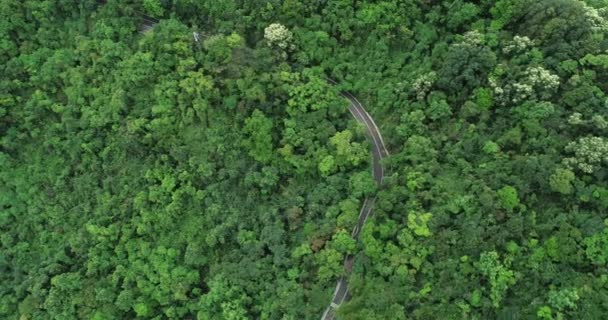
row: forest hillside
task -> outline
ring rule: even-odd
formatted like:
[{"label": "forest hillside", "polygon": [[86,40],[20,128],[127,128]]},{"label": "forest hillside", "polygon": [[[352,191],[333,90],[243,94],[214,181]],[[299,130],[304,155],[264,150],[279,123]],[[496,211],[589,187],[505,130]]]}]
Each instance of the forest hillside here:
[{"label": "forest hillside", "polygon": [[[608,0],[222,0],[0,0],[0,318],[13,320],[68,319],[319,319],[330,304],[339,278],[346,277],[350,297],[334,309],[336,319],[439,319],[606,319],[608,308]],[[379,186],[372,177],[371,143],[365,127],[350,114],[345,92],[351,92],[375,121],[390,154],[382,162],[385,177]],[[373,211],[355,240],[351,235],[366,200],[374,198]],[[347,256],[353,256],[352,273],[342,265]],[[159,23],[142,29],[151,18]]]}]

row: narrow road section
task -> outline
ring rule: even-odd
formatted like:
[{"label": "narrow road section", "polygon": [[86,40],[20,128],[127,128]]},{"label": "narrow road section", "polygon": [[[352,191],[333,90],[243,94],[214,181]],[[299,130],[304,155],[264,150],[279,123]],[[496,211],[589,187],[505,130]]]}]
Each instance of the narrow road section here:
[{"label": "narrow road section", "polygon": [[[371,139],[372,167],[372,174],[374,179],[378,185],[382,184],[384,177],[384,169],[382,165],[381,160],[390,155],[385,145],[381,134],[376,124],[373,119],[358,100],[358,99],[349,92],[343,91],[341,95],[350,101],[349,111],[355,119],[366,127],[368,137]],[[324,312],[321,319],[326,320],[334,319],[335,315],[335,311],[343,302],[349,298],[347,276],[342,276],[338,281],[330,304]],[[359,234],[368,218],[372,213],[372,209],[376,199],[376,197],[365,199],[359,215],[357,223],[353,230],[352,235],[353,239],[358,239]],[[350,255],[345,258],[344,263],[345,274],[351,274],[354,260],[354,256]],[[334,80],[328,79],[331,84],[337,84]]]}]

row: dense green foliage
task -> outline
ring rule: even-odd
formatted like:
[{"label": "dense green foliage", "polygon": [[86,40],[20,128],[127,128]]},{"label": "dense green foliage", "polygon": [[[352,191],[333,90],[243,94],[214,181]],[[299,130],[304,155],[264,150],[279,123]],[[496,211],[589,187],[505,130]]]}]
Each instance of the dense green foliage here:
[{"label": "dense green foliage", "polygon": [[[329,303],[346,254],[355,254],[354,272],[349,276],[352,299],[339,308],[340,319],[603,319],[608,312],[608,4],[607,0],[478,0],[277,1],[110,0],[104,5],[92,0],[2,0],[0,12],[0,319],[316,319]],[[364,132],[347,111],[347,101],[338,94],[342,88],[353,92],[374,117],[391,151],[385,184],[377,190],[370,173],[370,158]],[[364,199],[377,194],[373,217],[365,224],[358,242],[349,237]],[[142,12],[161,21],[151,32],[139,33]],[[337,80],[338,86],[327,85],[327,75]],[[201,32],[200,42],[194,41],[192,31]]]}]

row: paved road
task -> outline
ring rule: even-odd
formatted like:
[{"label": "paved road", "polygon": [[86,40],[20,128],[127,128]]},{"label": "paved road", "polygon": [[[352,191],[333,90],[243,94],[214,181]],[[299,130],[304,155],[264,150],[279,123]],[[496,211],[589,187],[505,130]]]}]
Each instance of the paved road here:
[{"label": "paved road", "polygon": [[[389,155],[380,132],[373,119],[358,100],[350,93],[345,91],[341,94],[350,101],[349,111],[357,121],[365,126],[367,131],[368,136],[371,140],[372,166],[372,173],[375,181],[379,185],[383,182],[384,176],[384,169],[382,165],[381,160]],[[342,276],[338,281],[330,304],[324,312],[321,319],[326,320],[334,319],[334,312],[344,301],[349,299],[348,284],[346,276]],[[372,213],[372,209],[377,197],[365,199],[359,215],[357,223],[351,235],[355,239],[357,239],[362,228],[368,218]],[[344,263],[345,274],[351,274],[354,258],[351,254],[345,258]],[[328,79],[328,83],[337,84],[334,80]]]},{"label": "paved road", "polygon": [[140,33],[144,33],[152,30],[158,22],[156,19],[140,14],[142,17],[142,22],[139,27],[139,31]]},{"label": "paved road", "polygon": [[[372,143],[371,149],[372,157],[372,173],[375,181],[379,185],[383,182],[384,176],[384,169],[380,161],[389,155],[389,154],[377,125],[361,103],[349,92],[345,91],[340,94],[350,101],[349,111],[355,119],[366,127],[367,133]],[[348,291],[348,284],[346,276],[342,276],[337,282],[333,297],[328,307],[322,315],[322,320],[329,320],[334,319],[334,310],[339,307],[341,303],[350,298]],[[362,228],[368,218],[372,213],[372,209],[377,197],[365,199],[359,215],[357,223],[351,235],[353,239],[357,239]],[[142,33],[152,30],[158,21],[154,18],[148,17],[142,14],[143,20],[139,30]],[[345,258],[344,263],[345,274],[351,274],[354,260],[354,256],[350,255]],[[336,84],[334,80],[328,79],[328,82]]]}]

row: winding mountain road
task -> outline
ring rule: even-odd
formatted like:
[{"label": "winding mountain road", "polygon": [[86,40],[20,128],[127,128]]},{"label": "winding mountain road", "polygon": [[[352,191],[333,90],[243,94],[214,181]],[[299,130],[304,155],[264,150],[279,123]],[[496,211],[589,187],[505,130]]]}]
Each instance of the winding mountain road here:
[{"label": "winding mountain road", "polygon": [[[350,101],[349,111],[355,119],[366,127],[367,133],[372,143],[371,147],[372,159],[372,173],[375,181],[379,185],[383,182],[384,176],[384,169],[382,165],[381,160],[390,155],[385,145],[381,134],[376,124],[373,119],[354,95],[344,90],[341,95]],[[334,319],[334,312],[343,302],[349,298],[347,275],[341,277],[338,281],[330,304],[324,312],[321,319],[326,320]],[[363,226],[372,212],[376,197],[365,199],[359,215],[357,223],[353,229],[351,236],[356,240]],[[354,256],[348,255],[344,260],[345,274],[351,274],[354,260]],[[337,84],[334,80],[328,79],[331,84]]]},{"label": "winding mountain road", "polygon": [[[356,97],[349,92],[344,91],[340,94],[350,101],[349,111],[355,119],[366,127],[367,133],[372,143],[371,147],[372,159],[372,174],[374,179],[378,185],[382,184],[384,177],[384,169],[382,165],[381,160],[389,156],[389,153],[376,123]],[[344,260],[345,275],[338,280],[330,305],[326,309],[322,316],[321,320],[330,320],[334,319],[335,311],[343,302],[349,298],[347,275],[351,273],[354,260],[354,255],[348,255]],[[351,235],[354,240],[358,239],[359,234],[365,223],[372,212],[376,197],[370,198],[365,199],[359,215],[357,223],[353,229]],[[139,32],[144,33],[152,30],[159,20],[141,14],[143,20],[139,28]],[[336,85],[337,83],[331,79],[326,79],[330,83]]]}]

